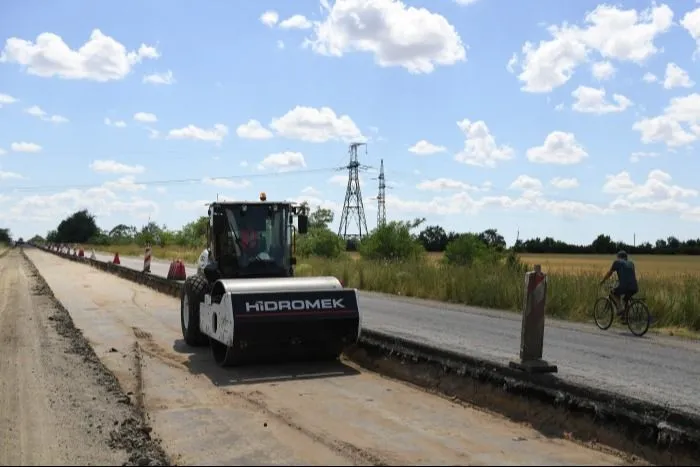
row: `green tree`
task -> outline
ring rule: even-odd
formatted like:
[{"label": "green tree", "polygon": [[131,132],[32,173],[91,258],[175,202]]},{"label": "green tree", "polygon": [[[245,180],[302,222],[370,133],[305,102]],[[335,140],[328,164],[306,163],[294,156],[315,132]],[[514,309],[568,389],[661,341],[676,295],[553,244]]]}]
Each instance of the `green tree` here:
[{"label": "green tree", "polygon": [[326,228],[317,227],[309,230],[307,234],[298,236],[296,242],[297,254],[303,257],[316,256],[328,258],[337,258],[341,256],[345,249],[345,243],[337,234]]},{"label": "green tree", "polygon": [[440,225],[427,226],[423,231],[421,231],[418,237],[426,250],[432,252],[444,251],[445,248],[448,242],[448,235]]},{"label": "green tree", "polygon": [[392,260],[396,261],[409,260],[418,260],[422,258],[425,250],[417,236],[412,234],[411,230],[419,226],[425,219],[417,219],[409,222],[405,221],[393,221],[377,228],[369,235],[362,240],[359,246],[359,251],[362,258],[373,260]]},{"label": "green tree", "polygon": [[208,216],[201,216],[195,221],[189,223],[183,226],[176,236],[176,242],[180,245],[194,247],[203,247],[206,243],[207,226],[209,221]]},{"label": "green tree", "polygon": [[6,228],[0,228],[0,243],[10,244],[11,240],[12,240],[12,236],[10,230]]},{"label": "green tree", "polygon": [[58,226],[55,232],[55,236],[53,241],[63,243],[87,243],[93,237],[97,236],[101,231],[96,224],[95,217],[86,210],[81,210],[74,213],[70,216],[64,219]]},{"label": "green tree", "polygon": [[309,216],[309,228],[329,229],[329,225],[333,222],[334,218],[334,214],[332,210],[328,209],[324,209],[319,207],[313,212]]},{"label": "green tree", "polygon": [[447,245],[444,256],[444,261],[448,264],[462,266],[467,266],[479,262],[495,259],[495,250],[487,246],[479,234],[467,233],[459,236]]},{"label": "green tree", "polygon": [[498,233],[497,229],[490,228],[479,234],[479,238],[490,248],[500,251],[504,250],[506,246],[506,242],[503,236]]}]

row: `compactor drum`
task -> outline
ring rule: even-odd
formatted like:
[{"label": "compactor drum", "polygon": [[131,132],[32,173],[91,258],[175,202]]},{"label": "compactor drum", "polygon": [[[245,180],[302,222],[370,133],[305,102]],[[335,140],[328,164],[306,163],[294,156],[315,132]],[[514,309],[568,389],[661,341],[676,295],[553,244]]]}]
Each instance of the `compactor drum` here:
[{"label": "compactor drum", "polygon": [[[184,341],[192,346],[210,345],[215,361],[222,366],[261,361],[296,359],[336,359],[347,346],[356,342],[360,333],[361,321],[356,290],[346,288],[334,277],[294,277],[294,244],[296,231],[306,234],[308,219],[301,206],[286,202],[268,202],[262,193],[260,202],[215,202],[209,206],[208,244],[210,253],[201,255],[198,273],[187,278],[182,287],[181,298],[181,322]],[[298,218],[298,230],[294,225],[294,216]]]}]

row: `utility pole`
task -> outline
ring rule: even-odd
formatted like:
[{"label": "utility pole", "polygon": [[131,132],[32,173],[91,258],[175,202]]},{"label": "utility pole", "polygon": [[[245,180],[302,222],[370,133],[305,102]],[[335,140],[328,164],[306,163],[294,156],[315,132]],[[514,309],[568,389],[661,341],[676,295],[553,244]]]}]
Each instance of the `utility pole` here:
[{"label": "utility pole", "polygon": [[386,222],[386,206],[385,202],[386,200],[385,195],[386,187],[384,171],[383,158],[380,165],[380,173],[378,179],[379,181],[377,203],[378,203],[377,224],[377,227],[385,226]]},{"label": "utility pole", "polygon": [[[360,164],[357,150],[359,146],[367,145],[364,143],[351,143],[349,149],[350,162],[346,167],[348,170],[348,180],[342,213],[338,231],[338,235],[347,241],[349,238],[357,236],[361,240],[363,235],[368,234],[359,178],[359,168],[365,169],[367,167]],[[356,218],[358,230],[358,234],[348,234],[348,229],[350,218]]]}]

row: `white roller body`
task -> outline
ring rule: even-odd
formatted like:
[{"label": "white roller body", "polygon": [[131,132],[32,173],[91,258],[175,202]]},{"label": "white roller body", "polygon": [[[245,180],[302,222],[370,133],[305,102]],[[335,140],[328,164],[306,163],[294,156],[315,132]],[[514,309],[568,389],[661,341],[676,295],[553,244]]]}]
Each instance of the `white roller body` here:
[{"label": "white roller body", "polygon": [[[232,346],[234,342],[235,324],[231,294],[248,294],[261,293],[318,291],[337,290],[342,290],[343,286],[338,279],[332,276],[316,277],[263,278],[229,279],[222,279],[215,282],[212,291],[214,295],[221,297],[221,301],[217,303],[213,302],[211,293],[204,296],[204,302],[200,304],[200,332],[228,346]],[[359,339],[360,328],[358,327],[357,334]]]},{"label": "white roller body", "polygon": [[230,279],[222,279],[217,281],[214,286],[214,290],[218,292],[221,290],[219,284],[224,287],[224,292],[229,293],[245,293],[278,292],[318,291],[337,289],[342,289],[343,287],[339,280],[332,276],[323,276],[319,277],[304,277],[270,278]]}]

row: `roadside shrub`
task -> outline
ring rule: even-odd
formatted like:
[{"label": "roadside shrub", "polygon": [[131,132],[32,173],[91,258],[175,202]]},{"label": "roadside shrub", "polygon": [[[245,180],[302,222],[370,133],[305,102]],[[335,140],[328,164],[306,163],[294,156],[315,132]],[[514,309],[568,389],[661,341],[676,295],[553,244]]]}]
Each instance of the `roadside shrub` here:
[{"label": "roadside shrub", "polygon": [[307,257],[314,256],[327,258],[331,259],[340,257],[344,253],[345,249],[344,241],[333,232],[325,228],[314,228],[309,230],[307,234],[297,236],[296,242],[297,254],[302,257]]},{"label": "roadside shrub", "polygon": [[359,252],[361,257],[366,260],[401,261],[409,260],[414,261],[422,260],[425,250],[418,239],[410,232],[411,228],[416,227],[413,223],[393,221],[377,228],[368,236],[363,238],[359,246]]}]

